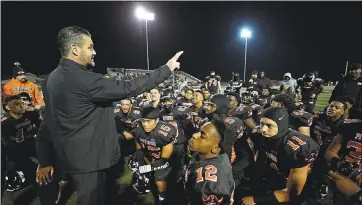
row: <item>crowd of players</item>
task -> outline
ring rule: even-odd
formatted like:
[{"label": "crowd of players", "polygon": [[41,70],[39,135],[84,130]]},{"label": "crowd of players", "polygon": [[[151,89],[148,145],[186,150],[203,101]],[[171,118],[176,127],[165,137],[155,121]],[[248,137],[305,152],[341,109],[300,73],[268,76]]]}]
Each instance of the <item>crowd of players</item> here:
[{"label": "crowd of players", "polygon": [[[353,119],[355,99],[348,96],[339,96],[331,101],[323,112],[313,112],[318,95],[323,91],[322,80],[314,73],[308,73],[298,80],[294,80],[290,73],[285,74],[279,89],[272,89],[271,81],[265,77],[265,71],[258,72],[254,71],[248,83],[240,81],[238,73],[233,73],[233,77],[224,93],[221,93],[220,77],[213,72],[205,80],[200,89],[194,89],[186,86],[179,91],[173,85],[163,85],[134,98],[125,99],[114,103],[114,114],[122,155],[133,175],[131,185],[134,191],[140,194],[152,192],[156,204],[242,204],[246,205],[287,203],[292,204],[323,204],[329,201],[339,204],[362,204],[362,193],[360,189],[362,149],[362,119]],[[24,93],[20,95],[12,95],[5,97],[4,106],[7,112],[2,116],[2,180],[2,191],[16,191],[30,184],[46,184],[52,180],[51,176],[36,177],[36,172],[54,172],[54,167],[37,168],[36,135],[42,119],[42,109],[33,105],[30,97]],[[40,194],[40,199],[45,204],[58,204],[63,190],[59,188],[56,194],[58,199],[46,203]],[[58,186],[68,180],[65,175]],[[241,91],[243,86],[247,91]]]}]

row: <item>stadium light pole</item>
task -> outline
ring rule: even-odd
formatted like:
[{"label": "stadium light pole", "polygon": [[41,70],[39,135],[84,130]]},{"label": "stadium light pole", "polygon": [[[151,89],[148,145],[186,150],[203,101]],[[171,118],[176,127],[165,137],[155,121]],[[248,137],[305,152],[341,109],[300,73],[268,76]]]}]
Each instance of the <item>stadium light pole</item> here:
[{"label": "stadium light pole", "polygon": [[245,38],[245,50],[244,65],[244,77],[243,79],[245,84],[246,74],[246,69],[247,53],[247,46],[248,38],[252,37],[251,36],[251,31],[247,29],[242,29],[240,33],[241,38]]},{"label": "stadium light pole", "polygon": [[148,21],[152,21],[156,18],[155,17],[154,13],[149,12],[144,9],[145,8],[139,7],[138,7],[135,12],[135,14],[138,19],[143,20],[145,21],[146,39],[146,43],[147,61],[147,68],[149,71],[149,53],[148,36]]}]

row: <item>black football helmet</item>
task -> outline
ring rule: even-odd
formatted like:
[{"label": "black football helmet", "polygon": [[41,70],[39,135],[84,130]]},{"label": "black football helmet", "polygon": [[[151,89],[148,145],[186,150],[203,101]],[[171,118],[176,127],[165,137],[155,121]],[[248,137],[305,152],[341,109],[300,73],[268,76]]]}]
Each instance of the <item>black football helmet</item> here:
[{"label": "black football helmet", "polygon": [[134,172],[132,178],[132,182],[131,180],[132,187],[137,193],[142,194],[146,194],[150,192],[150,180],[148,175],[146,174],[140,174],[138,170]]},{"label": "black football helmet", "polygon": [[16,191],[23,188],[24,187],[26,182],[25,183],[25,178],[23,172],[19,171],[9,171],[6,173],[5,180],[5,191],[12,192]]},{"label": "black football helmet", "polygon": [[303,75],[303,82],[313,82],[315,79],[315,75],[311,72],[309,72]]}]

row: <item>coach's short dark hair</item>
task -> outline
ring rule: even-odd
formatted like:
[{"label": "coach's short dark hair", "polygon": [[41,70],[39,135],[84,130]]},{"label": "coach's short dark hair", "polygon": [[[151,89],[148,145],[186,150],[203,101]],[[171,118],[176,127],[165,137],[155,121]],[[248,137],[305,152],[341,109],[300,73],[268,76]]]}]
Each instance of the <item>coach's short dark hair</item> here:
[{"label": "coach's short dark hair", "polygon": [[21,100],[21,96],[19,95],[11,95],[5,98],[5,104],[7,104],[12,101],[15,100]]},{"label": "coach's short dark hair", "polygon": [[79,45],[79,41],[81,40],[81,36],[84,35],[91,37],[90,33],[87,30],[77,26],[68,26],[70,27],[66,27],[60,30],[57,37],[57,42],[59,50],[62,56],[67,56],[70,50],[70,46],[71,44],[75,44]]}]

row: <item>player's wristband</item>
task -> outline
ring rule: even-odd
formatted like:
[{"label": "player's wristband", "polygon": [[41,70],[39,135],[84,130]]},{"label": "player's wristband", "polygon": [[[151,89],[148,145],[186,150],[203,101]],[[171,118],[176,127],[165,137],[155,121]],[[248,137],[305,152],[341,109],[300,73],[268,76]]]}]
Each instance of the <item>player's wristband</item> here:
[{"label": "player's wristband", "polygon": [[268,193],[264,195],[253,196],[254,200],[255,203],[257,204],[261,203],[259,204],[275,204],[279,202],[276,198],[274,194],[274,192],[269,192],[271,193]]},{"label": "player's wristband", "polygon": [[362,205],[362,189],[355,194],[349,197],[352,201],[358,205]]}]

